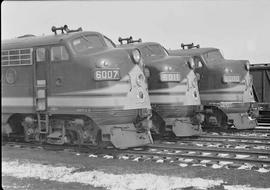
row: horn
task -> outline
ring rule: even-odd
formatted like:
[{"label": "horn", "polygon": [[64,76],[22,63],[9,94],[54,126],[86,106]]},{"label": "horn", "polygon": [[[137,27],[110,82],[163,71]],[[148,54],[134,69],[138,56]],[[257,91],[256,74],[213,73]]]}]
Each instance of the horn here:
[{"label": "horn", "polygon": [[71,31],[69,30],[67,25],[64,25],[63,27],[63,31],[64,30],[67,32]]},{"label": "horn", "polygon": [[52,26],[51,30],[53,30],[51,31],[55,33],[55,36],[57,34],[56,31],[56,27],[54,26]]},{"label": "horn", "polygon": [[[62,34],[64,33],[64,29],[65,31],[67,27],[66,25],[63,27],[58,27],[58,28],[54,26],[51,28],[52,32],[56,33],[54,34],[56,35],[57,34],[57,30],[61,30]],[[65,29],[65,27],[66,27],[66,28]]]},{"label": "horn", "polygon": [[120,37],[119,36],[118,40],[120,43],[121,45],[122,43],[123,39]]},{"label": "horn", "polygon": [[[76,32],[82,31],[82,28],[80,26],[79,28],[75,30],[71,30],[66,27],[65,30],[67,33]],[[66,26],[66,25],[65,24],[65,26]]]},{"label": "horn", "polygon": [[141,38],[137,39],[139,40],[132,40],[132,39],[127,42],[129,43],[133,43],[138,42],[138,43],[142,42]]},{"label": "horn", "polygon": [[132,36],[131,36],[127,38],[123,38],[119,37],[118,40],[122,45],[123,43],[123,41],[127,41],[127,44],[131,42],[132,40]]},{"label": "horn", "polygon": [[183,50],[185,46],[184,43],[181,43],[181,47]]}]

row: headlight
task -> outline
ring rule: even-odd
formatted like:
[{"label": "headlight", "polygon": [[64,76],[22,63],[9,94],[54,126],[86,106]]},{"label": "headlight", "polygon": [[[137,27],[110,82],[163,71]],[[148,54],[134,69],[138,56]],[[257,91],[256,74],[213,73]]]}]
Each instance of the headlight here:
[{"label": "headlight", "polygon": [[225,68],[224,71],[225,73],[229,73],[231,71],[227,68]]},{"label": "headlight", "polygon": [[172,67],[170,66],[165,65],[167,66],[164,67],[165,71],[171,71],[172,69]]},{"label": "headlight", "polygon": [[248,62],[246,62],[245,67],[248,72],[250,68],[250,63]]},{"label": "headlight", "polygon": [[193,94],[194,97],[197,98],[198,98],[198,96],[197,91],[194,91]]},{"label": "headlight", "polygon": [[188,62],[187,60],[188,66],[191,68],[189,69],[194,69],[195,65],[193,58],[189,58]]},{"label": "headlight", "polygon": [[139,90],[137,95],[137,99],[138,98],[140,102],[144,102],[144,94],[142,90]]},{"label": "headlight", "polygon": [[139,63],[141,59],[141,54],[139,50],[138,49],[134,49],[132,52],[132,57],[136,64],[140,64]]}]

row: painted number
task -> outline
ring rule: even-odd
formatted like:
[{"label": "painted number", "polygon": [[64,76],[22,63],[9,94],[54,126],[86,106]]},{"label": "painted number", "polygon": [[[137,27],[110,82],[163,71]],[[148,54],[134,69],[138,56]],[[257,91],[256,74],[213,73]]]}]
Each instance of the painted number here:
[{"label": "painted number", "polygon": [[120,79],[120,75],[119,70],[98,70],[96,71],[95,72],[95,80],[118,80]]},{"label": "painted number", "polygon": [[174,81],[180,81],[180,74],[178,73],[161,73],[160,77],[161,81],[165,82]]}]

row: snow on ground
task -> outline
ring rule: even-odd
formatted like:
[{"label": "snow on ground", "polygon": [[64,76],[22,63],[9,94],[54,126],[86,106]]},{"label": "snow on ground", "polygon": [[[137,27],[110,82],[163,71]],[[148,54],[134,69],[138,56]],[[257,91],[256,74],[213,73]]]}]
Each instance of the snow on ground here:
[{"label": "snow on ground", "polygon": [[228,157],[230,155],[227,153],[220,153],[216,156],[223,157]]},{"label": "snow on ground", "polygon": [[87,157],[91,157],[90,158],[92,157],[95,158],[99,157],[97,155],[91,154]]},{"label": "snow on ground", "polygon": [[245,149],[249,146],[245,145],[239,145],[234,148],[236,149]]},{"label": "snow on ground", "polygon": [[270,190],[270,188],[256,188],[247,186],[239,185],[232,185],[234,186],[230,185],[224,185],[224,189],[227,190]]},{"label": "snow on ground", "polygon": [[257,171],[261,173],[266,173],[270,171],[270,170],[263,168],[259,168]]},{"label": "snow on ground", "polygon": [[[139,174],[117,174],[105,173],[102,171],[94,170],[88,171],[84,170],[80,170],[80,168],[62,166],[44,165],[43,164],[18,161],[2,161],[2,176],[12,176],[18,178],[34,178],[42,180],[47,180],[65,183],[77,182],[78,183],[89,185],[96,187],[102,187],[107,189],[116,190],[128,190],[143,189],[150,190],[177,189],[188,188],[193,187],[197,189],[203,189],[214,188],[221,185],[223,186],[225,190],[230,190],[234,189],[239,190],[261,190],[264,188],[256,188],[248,186],[238,185],[227,185],[221,180],[216,180],[197,178],[187,178],[172,176],[168,176],[156,175],[147,173]],[[182,167],[186,167],[183,163]]]},{"label": "snow on ground", "polygon": [[207,146],[207,147],[211,147],[218,148],[222,145],[220,144],[210,144],[208,145]]},{"label": "snow on ground", "polygon": [[267,148],[264,146],[255,146],[254,149],[262,149],[263,150]]},{"label": "snow on ground", "polygon": [[155,162],[157,163],[163,163],[165,161],[161,159],[160,159]]},{"label": "snow on ground", "polygon": [[196,146],[203,147],[205,145],[201,143],[194,143],[196,142],[192,143],[196,145]]},{"label": "snow on ground", "polygon": [[238,159],[247,158],[251,156],[249,155],[248,155],[236,154],[236,157],[234,158],[240,158]]},{"label": "snow on ground", "polygon": [[253,166],[254,168],[254,165],[248,163],[244,163],[243,165],[238,168],[239,169],[247,170],[251,170]]},{"label": "snow on ground", "polygon": [[122,155],[124,156],[120,156],[119,159],[128,160],[130,158],[128,156]]},{"label": "snow on ground", "polygon": [[208,152],[204,152],[203,151],[202,156],[208,156],[212,154],[213,153]]},{"label": "snow on ground", "polygon": [[105,155],[105,156],[102,157],[108,159],[113,159],[113,156],[109,155]]},{"label": "snow on ground", "polygon": [[103,187],[108,189],[117,190],[150,189],[148,190],[157,189],[171,189],[184,188],[188,187],[193,186],[197,188],[204,189],[210,188],[221,184],[224,182],[221,180],[211,180],[199,178],[189,178],[175,177],[156,175],[144,173],[145,174],[126,174],[120,175],[105,173],[101,171],[94,170],[90,171],[80,171],[78,168],[62,166],[44,165],[35,163],[25,162],[24,163],[16,161],[2,161],[2,176],[11,176],[19,178],[36,178],[42,180],[48,180],[66,183],[75,182],[94,186],[95,187]]}]

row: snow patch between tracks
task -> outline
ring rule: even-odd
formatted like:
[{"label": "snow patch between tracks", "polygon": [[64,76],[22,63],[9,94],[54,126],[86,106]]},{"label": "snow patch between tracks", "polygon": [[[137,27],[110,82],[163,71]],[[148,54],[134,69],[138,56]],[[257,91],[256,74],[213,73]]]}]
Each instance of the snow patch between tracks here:
[{"label": "snow patch between tracks", "polygon": [[205,189],[220,185],[224,182],[221,180],[210,180],[199,178],[188,178],[176,177],[164,176],[149,174],[125,174],[121,175],[105,173],[101,171],[80,171],[78,168],[62,166],[44,165],[35,163],[12,161],[2,161],[2,175],[7,176],[11,176],[19,178],[36,178],[42,180],[47,180],[61,182],[66,183],[75,182],[94,186],[95,187],[103,187],[107,189],[116,190],[126,190],[145,189],[149,190],[156,189],[172,189],[185,188],[193,186],[193,187]]},{"label": "snow patch between tracks", "polygon": [[235,185],[231,186],[227,185],[224,185],[224,189],[227,190],[270,190],[270,188],[256,188],[247,186],[239,185]]},{"label": "snow patch between tracks", "polygon": [[[2,161],[2,176],[12,176],[18,178],[35,178],[41,180],[47,180],[60,182],[65,183],[77,182],[78,183],[89,185],[96,187],[102,187],[107,189],[116,190],[129,190],[142,189],[149,190],[178,189],[194,187],[194,188],[205,189],[218,187],[223,186],[225,190],[261,190],[264,188],[257,188],[244,185],[227,185],[221,180],[210,180],[199,178],[186,178],[169,176],[165,176],[143,173],[145,174],[124,174],[122,175],[105,173],[101,171],[94,170],[90,171],[80,170],[80,168],[61,166],[45,165],[36,163],[13,161]],[[185,167],[184,165],[181,167]]]}]

